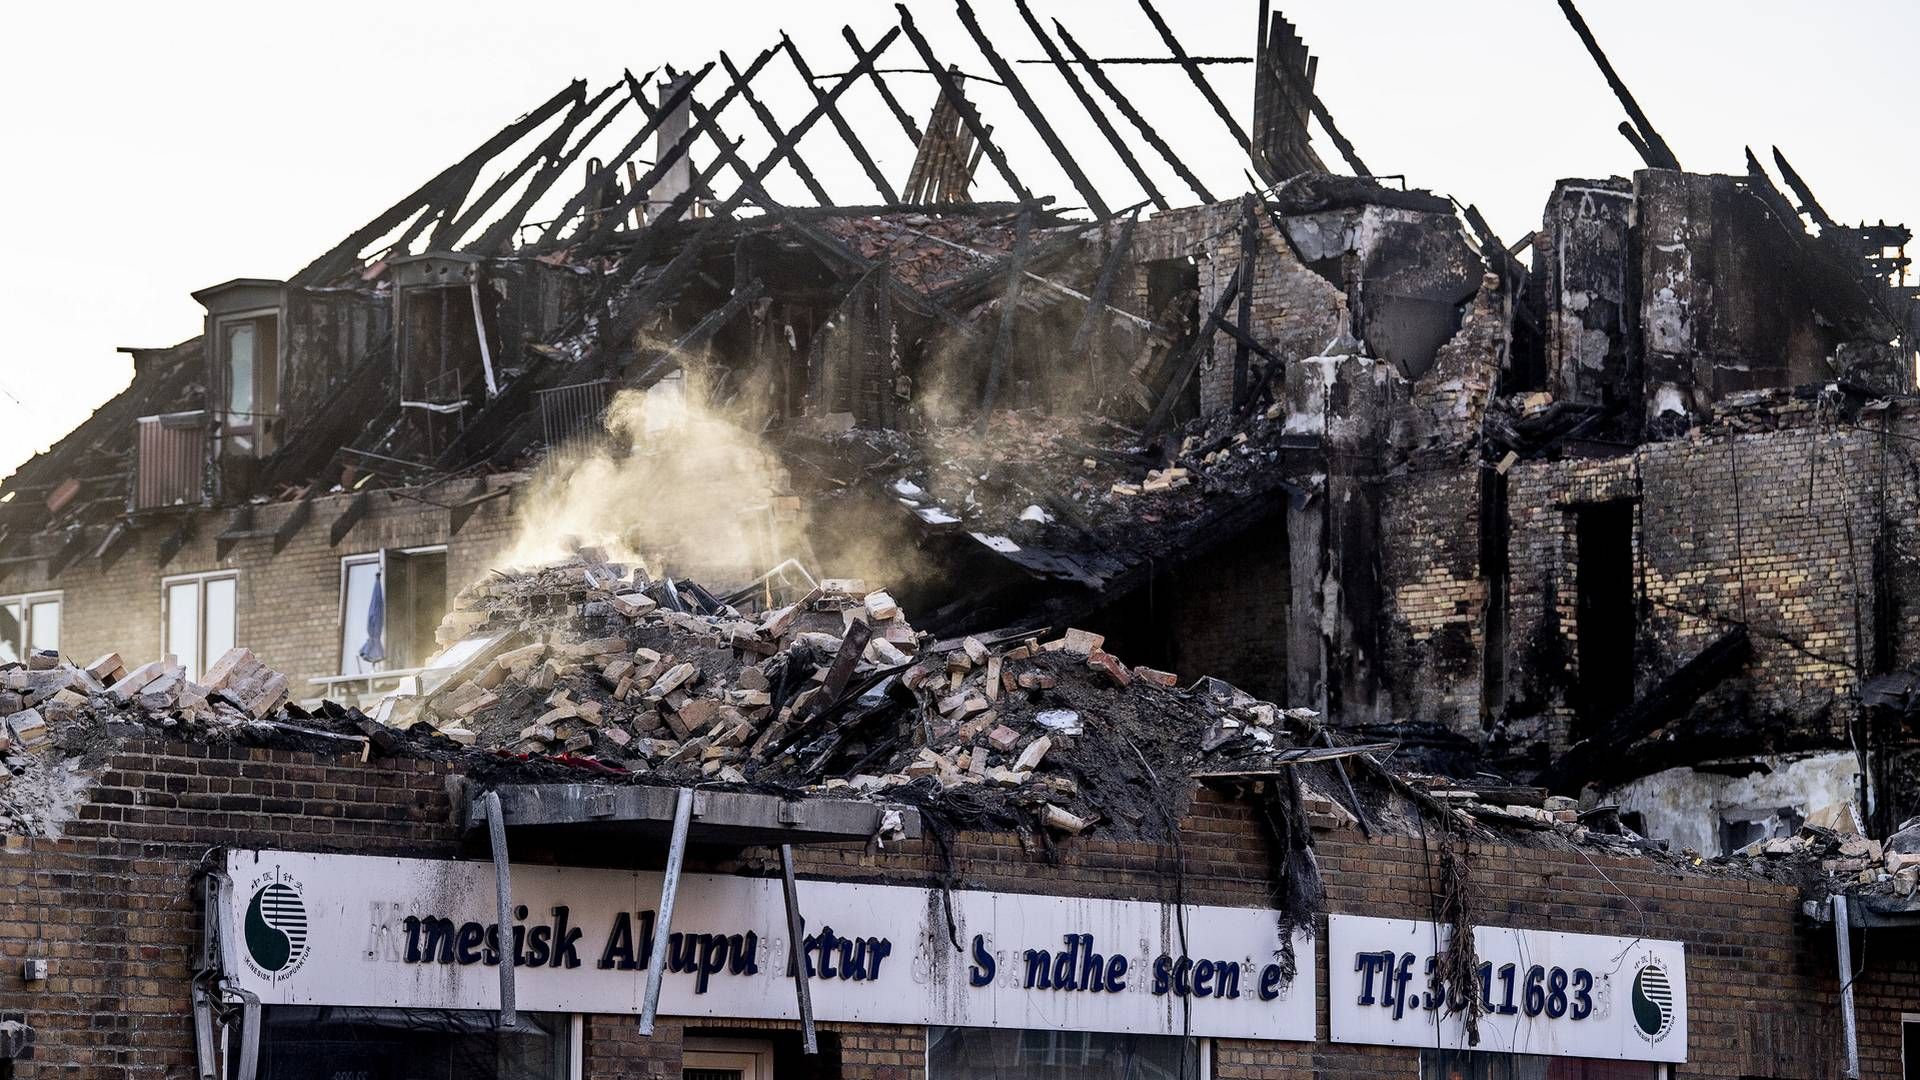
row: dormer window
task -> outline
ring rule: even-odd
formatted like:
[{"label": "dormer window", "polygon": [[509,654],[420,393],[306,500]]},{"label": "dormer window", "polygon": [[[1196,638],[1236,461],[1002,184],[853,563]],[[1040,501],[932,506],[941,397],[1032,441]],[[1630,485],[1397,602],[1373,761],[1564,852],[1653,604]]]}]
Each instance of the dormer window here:
[{"label": "dormer window", "polygon": [[222,454],[263,457],[274,451],[274,424],[278,417],[278,321],[272,312],[216,319],[220,357]]}]

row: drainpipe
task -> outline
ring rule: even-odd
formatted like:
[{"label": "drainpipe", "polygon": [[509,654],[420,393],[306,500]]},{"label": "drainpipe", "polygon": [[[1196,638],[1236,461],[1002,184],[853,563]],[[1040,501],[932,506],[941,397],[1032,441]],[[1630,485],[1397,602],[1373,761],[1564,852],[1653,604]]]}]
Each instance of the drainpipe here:
[{"label": "drainpipe", "polygon": [[490,844],[496,876],[497,910],[496,948],[499,955],[500,1006],[497,1025],[500,1030],[511,1030],[517,1026],[513,937],[508,852],[501,801],[497,791],[487,791],[483,797],[487,818]]},{"label": "drainpipe", "polygon": [[1831,898],[1831,908],[1834,925],[1839,977],[1841,986],[1841,1002],[1846,1054],[1846,1064],[1843,1076],[1851,1080],[1858,1080],[1860,1073],[1853,984],[1854,976],[1851,959],[1850,942],[1850,925],[1847,897],[1837,892]]},{"label": "drainpipe", "polygon": [[[642,1011],[638,1023],[638,1034],[650,1037],[653,1033],[667,960],[671,920],[684,859],[694,802],[694,790],[688,786],[678,789],[672,833],[648,968]],[[670,596],[674,587],[669,582],[667,591]]]}]

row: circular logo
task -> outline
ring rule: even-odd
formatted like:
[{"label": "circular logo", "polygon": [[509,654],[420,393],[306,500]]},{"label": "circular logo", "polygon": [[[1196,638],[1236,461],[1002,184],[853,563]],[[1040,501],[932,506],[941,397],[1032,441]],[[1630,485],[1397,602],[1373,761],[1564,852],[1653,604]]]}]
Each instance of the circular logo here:
[{"label": "circular logo", "polygon": [[244,938],[249,958],[262,972],[272,976],[292,972],[304,960],[308,946],[308,920],[306,908],[299,892],[285,882],[273,881],[260,887],[253,893],[245,915]]},{"label": "circular logo", "polygon": [[1658,1043],[1670,1033],[1675,1017],[1673,988],[1667,971],[1658,961],[1650,958],[1644,961],[1633,979],[1630,996],[1633,1016],[1637,1032],[1650,1043]]}]

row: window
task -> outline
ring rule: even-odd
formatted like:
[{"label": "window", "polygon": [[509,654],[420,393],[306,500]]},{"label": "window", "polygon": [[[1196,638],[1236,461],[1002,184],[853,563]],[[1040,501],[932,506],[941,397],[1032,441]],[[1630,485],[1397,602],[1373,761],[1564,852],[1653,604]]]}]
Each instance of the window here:
[{"label": "window", "polygon": [[[431,1077],[435,1080],[486,1080],[509,1077],[519,1080],[575,1080],[578,1076],[578,1018],[557,1014],[519,1012],[517,1029],[505,1032],[496,1029],[497,1014],[491,1012],[304,1006],[270,1006],[264,1010],[257,1074],[260,1080],[404,1080]],[[237,1054],[229,1050],[229,1061],[237,1066]]]},{"label": "window", "polygon": [[234,647],[236,639],[236,619],[237,575],[231,572],[185,575],[163,579],[163,652],[174,656],[190,679],[200,679],[208,666]]},{"label": "window", "polygon": [[1608,732],[1621,713],[1633,703],[1634,683],[1635,588],[1633,538],[1635,504],[1625,500],[1583,505],[1574,511],[1576,555],[1575,573],[1578,686],[1581,707],[1576,734],[1583,739]]},{"label": "window", "polygon": [[219,375],[223,389],[221,396],[222,454],[261,458],[274,451],[273,424],[278,414],[278,351],[277,318],[271,314],[249,314],[218,319],[215,332],[219,350]]},{"label": "window", "polygon": [[383,551],[345,557],[341,569],[340,674],[357,675],[420,667],[436,651],[436,631],[447,607],[446,547],[438,546]]},{"label": "window", "polygon": [[682,1080],[774,1080],[773,1062],[774,1052],[772,1043],[768,1041],[690,1038],[685,1039],[682,1057]]},{"label": "window", "polygon": [[[1164,1036],[1063,1031],[929,1027],[927,1080],[1208,1080],[1210,1073],[1210,1048],[1203,1039],[1196,1046],[1177,1036]],[[1183,1062],[1183,1046],[1189,1047]]]},{"label": "window", "polygon": [[1793,807],[1740,807],[1723,810],[1720,816],[1721,855],[1730,855],[1757,841],[1796,835],[1804,821],[1804,815]]},{"label": "window", "polygon": [[1667,1066],[1658,1063],[1524,1055],[1490,1052],[1423,1049],[1421,1053],[1420,1080],[1668,1080]]},{"label": "window", "polygon": [[57,592],[42,593],[0,597],[0,661],[16,662],[32,651],[59,651],[61,634],[62,594]]},{"label": "window", "polygon": [[1903,1013],[1901,1017],[1903,1080],[1920,1080],[1920,1013]]}]

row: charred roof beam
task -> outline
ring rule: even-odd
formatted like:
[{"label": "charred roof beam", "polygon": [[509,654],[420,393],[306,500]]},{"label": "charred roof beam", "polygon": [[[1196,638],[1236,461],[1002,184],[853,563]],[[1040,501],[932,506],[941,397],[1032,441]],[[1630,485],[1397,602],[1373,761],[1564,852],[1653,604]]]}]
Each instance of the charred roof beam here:
[{"label": "charred roof beam", "polygon": [[895,4],[901,20],[900,25],[937,81],[942,94],[956,110],[1002,178],[1021,203],[1034,203],[1034,196],[1019,180],[1002,150],[991,140],[990,131],[977,110],[961,91],[953,75],[938,60],[904,4]]},{"label": "charred roof beam", "polygon": [[1055,31],[1080,65],[1086,69],[1088,75],[1108,97],[1185,184],[1190,188],[1203,203],[1211,204],[1215,201],[1214,197],[1108,77],[1100,65],[1074,39],[1057,18],[1053,23]]},{"label": "charred roof beam", "polygon": [[[785,134],[771,112],[752,91],[747,79],[734,64],[723,49],[718,58],[742,98],[753,112],[770,138],[777,143]],[[833,201],[801,156],[796,152],[792,157],[792,164],[795,172],[820,206],[833,206]],[[783,44],[791,50],[791,42],[783,35]]]},{"label": "charred roof beam", "polygon": [[1033,35],[1086,110],[1092,120],[1157,209],[1166,210],[1171,207],[1114,127],[1080,78],[1033,15],[1026,0],[1015,0],[1017,9]]},{"label": "charred roof beam", "polygon": [[417,211],[426,213],[444,201],[450,190],[456,189],[463,195],[471,181],[465,178],[559,111],[561,107],[584,96],[586,83],[576,80],[532,112],[510,124],[465,157],[389,208],[297,273],[290,281],[290,285],[304,285],[330,278],[349,268],[366,246],[404,222]]},{"label": "charred roof beam", "polygon": [[531,171],[538,162],[551,159],[563,146],[567,137],[578,125],[599,108],[617,88],[617,84],[611,84],[590,100],[577,102],[556,128],[532,150],[511,170],[503,174],[478,198],[474,200],[453,220],[444,220],[435,230],[427,245],[434,251],[450,251],[474,224],[524,175]]},{"label": "charred roof beam", "polygon": [[[866,173],[885,203],[890,206],[897,205],[900,199],[836,104],[815,84],[812,70],[790,37],[782,32],[782,46],[817,102],[825,107],[826,115],[845,144]],[[876,70],[872,76],[877,82],[880,77]]]},{"label": "charred roof beam", "polygon": [[1669,147],[1652,125],[1614,69],[1571,0],[1558,0],[1561,10],[1595,62],[1636,128],[1638,139],[1631,133],[1626,133],[1650,168],[1682,171],[1682,167]]},{"label": "charred roof beam", "polygon": [[[481,237],[466,249],[471,252],[484,255],[504,250],[533,206],[572,165],[584,151],[621,113],[634,99],[630,96],[618,102],[609,110],[559,158],[549,160],[531,180],[512,208],[493,223]],[[655,73],[649,72],[648,79]]]},{"label": "charred roof beam", "polygon": [[1097,189],[1090,181],[1029,94],[1012,66],[1002,58],[981,28],[971,7],[965,0],[959,0],[957,7],[960,20],[973,38],[987,61],[1005,85],[1017,105],[1059,163],[1096,217],[1103,220],[1110,217],[1111,213]]},{"label": "charred roof beam", "polygon": [[[677,86],[657,111],[650,111],[648,120],[628,142],[570,198],[559,213],[543,232],[541,239],[543,244],[557,239],[581,209],[599,197],[601,190],[616,179],[623,164],[637,153],[666,117],[673,113],[715,65],[711,61]],[[645,109],[644,86],[627,73],[626,79],[636,101]]]},{"label": "charred roof beam", "polygon": [[[872,81],[877,91],[901,125],[910,142],[917,146],[922,138],[920,130],[892,92],[879,70],[872,71]],[[858,59],[865,55],[865,48],[851,27],[842,25],[842,35]]]},{"label": "charred roof beam", "polygon": [[1251,152],[1251,141],[1206,78],[1200,66],[1185,51],[1172,31],[1149,0],[1138,0],[1140,7],[1151,21],[1174,59],[1178,61],[1189,77],[1245,152]]}]

